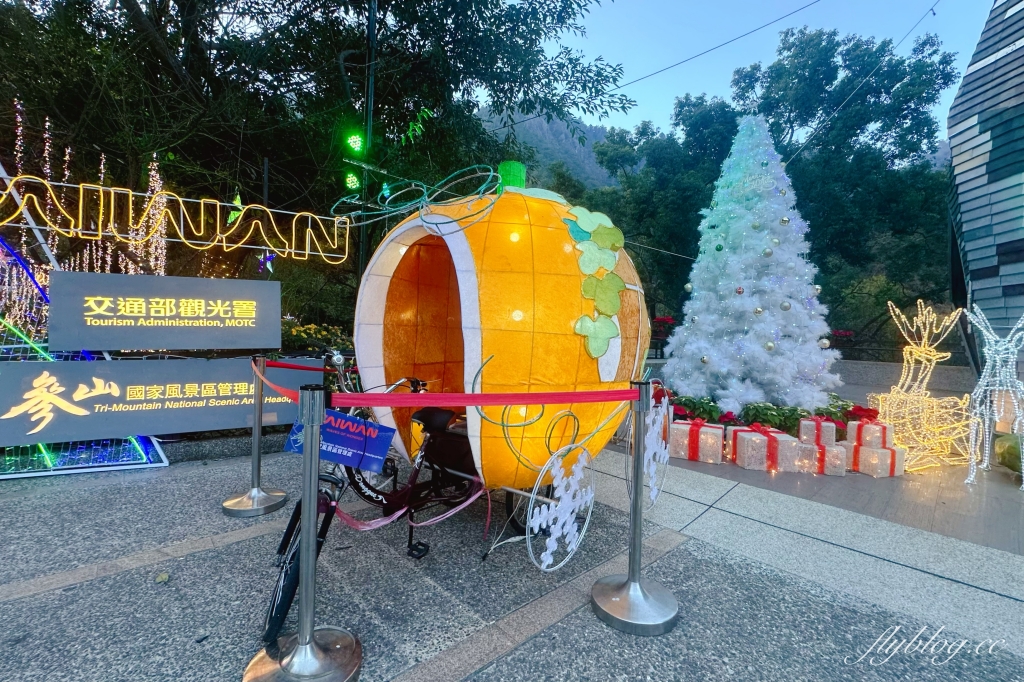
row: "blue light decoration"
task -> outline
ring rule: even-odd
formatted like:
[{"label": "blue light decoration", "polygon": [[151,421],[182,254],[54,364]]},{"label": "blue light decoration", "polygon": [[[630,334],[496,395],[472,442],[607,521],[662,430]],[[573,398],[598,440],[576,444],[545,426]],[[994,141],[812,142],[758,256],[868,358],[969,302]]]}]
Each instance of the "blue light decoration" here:
[{"label": "blue light decoration", "polygon": [[[3,362],[34,361],[94,361],[94,357],[85,351],[49,353],[44,340],[49,299],[44,289],[35,278],[29,265],[7,242],[0,238],[0,354],[0,370]],[[125,439],[119,438],[67,443],[43,443],[31,445],[0,447],[0,479],[59,474],[86,471],[167,466],[167,461],[156,441],[150,437],[136,436]]]},{"label": "blue light decoration", "polygon": [[259,256],[259,262],[258,273],[262,273],[265,267],[271,274],[273,271],[272,261],[276,258],[277,254],[268,250],[264,250],[263,254]]}]

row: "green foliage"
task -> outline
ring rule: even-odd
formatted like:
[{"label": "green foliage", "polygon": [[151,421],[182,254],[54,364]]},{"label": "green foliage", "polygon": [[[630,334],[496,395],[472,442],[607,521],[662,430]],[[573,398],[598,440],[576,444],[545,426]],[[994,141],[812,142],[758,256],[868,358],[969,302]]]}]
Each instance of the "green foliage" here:
[{"label": "green foliage", "polygon": [[671,403],[682,407],[687,410],[690,414],[697,418],[703,419],[708,422],[717,423],[722,415],[722,411],[714,401],[710,398],[696,398],[688,396],[678,396],[671,399]]},{"label": "green foliage", "polygon": [[341,327],[315,324],[301,325],[296,320],[282,319],[282,351],[317,351],[322,350],[326,347],[334,350],[353,350],[352,338],[343,332]]},{"label": "green foliage", "polygon": [[[574,113],[601,115],[630,108],[631,100],[614,91],[622,68],[555,45],[562,34],[583,32],[580,21],[596,0],[533,0],[519,4],[482,0],[400,0],[379,4],[373,137],[354,150],[350,141],[363,134],[366,78],[366,2],[247,0],[244,4],[214,0],[173,0],[161,3],[56,0],[40,3],[0,2],[0,144],[2,151],[14,149],[12,98],[23,100],[30,134],[26,171],[40,173],[43,119],[51,119],[55,149],[73,148],[72,181],[96,182],[101,152],[106,155],[106,183],[141,189],[147,185],[147,165],[156,152],[167,187],[187,196],[233,198],[237,190],[243,202],[262,200],[262,158],[269,158],[271,208],[326,214],[340,197],[352,194],[364,173],[344,161],[354,155],[397,176],[433,183],[466,166],[479,163],[495,166],[503,159],[530,160],[513,135],[503,139],[487,131],[476,114],[484,103],[497,120],[507,122],[514,112],[561,120],[576,128]],[[353,260],[328,272],[300,262],[280,278],[291,291],[287,307],[304,320],[348,324],[354,301]],[[201,275],[216,260],[217,272],[254,270],[255,255],[249,249],[201,254],[170,244],[167,274]],[[389,177],[370,172],[364,191],[373,196]],[[394,221],[370,229],[370,251]],[[13,158],[3,157],[6,168],[14,168]]]},{"label": "green foliage", "polygon": [[[794,187],[799,213],[809,222],[810,260],[818,267],[823,301],[831,308],[828,320],[833,328],[854,330],[858,342],[870,345],[895,345],[885,301],[892,300],[902,307],[920,298],[937,303],[948,299],[948,230],[945,197],[949,185],[944,170],[931,168],[924,155],[935,150],[938,125],[932,112],[943,90],[957,82],[952,53],[943,52],[935,35],[920,37],[907,57],[894,53],[893,42],[806,28],[781,31],[776,61],[766,65],[754,64],[734,71],[732,101],[686,94],[676,99],[670,132],[663,134],[646,121],[631,132],[613,128],[594,148],[598,162],[619,180],[620,186],[587,192],[585,204],[610,215],[627,240],[691,257],[697,255],[699,211],[710,204],[713,186],[736,133],[738,114],[751,110],[765,115]],[[645,282],[645,294],[656,315],[680,311],[691,260],[627,245]],[[871,78],[855,92],[857,85],[877,67]]]},{"label": "green foliage", "polygon": [[784,431],[790,435],[796,436],[800,419],[810,416],[810,412],[799,407],[777,406],[770,403],[760,402],[762,403],[752,403],[744,406],[741,412],[741,419],[748,424],[757,423]]}]

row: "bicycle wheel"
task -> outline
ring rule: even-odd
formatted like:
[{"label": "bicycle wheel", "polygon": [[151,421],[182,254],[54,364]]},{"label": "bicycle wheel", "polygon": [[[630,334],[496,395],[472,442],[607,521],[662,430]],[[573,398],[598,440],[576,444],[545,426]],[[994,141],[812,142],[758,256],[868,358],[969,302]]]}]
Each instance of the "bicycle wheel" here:
[{"label": "bicycle wheel", "polygon": [[343,466],[351,489],[364,501],[374,506],[384,507],[388,500],[395,495],[395,476],[398,469],[396,460],[389,455],[386,459],[382,473],[378,474],[368,472],[348,466]]},{"label": "bicycle wheel", "polygon": [[[299,566],[301,530],[301,499],[296,504],[278,551],[280,571],[272,593],[271,600],[264,622],[263,642],[267,645],[273,644],[277,639],[297,592],[299,581]],[[316,552],[319,557],[334,514],[334,503],[326,493],[321,492],[319,498],[317,543]]]}]

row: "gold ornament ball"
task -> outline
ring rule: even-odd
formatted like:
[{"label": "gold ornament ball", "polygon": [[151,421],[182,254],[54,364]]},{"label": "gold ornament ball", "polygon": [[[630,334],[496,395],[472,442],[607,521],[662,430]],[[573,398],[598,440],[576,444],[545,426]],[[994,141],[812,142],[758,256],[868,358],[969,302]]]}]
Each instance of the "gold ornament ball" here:
[{"label": "gold ornament ball", "polygon": [[818,341],[818,346],[823,349],[826,349],[830,347],[830,342],[827,338],[823,338]]},{"label": "gold ornament ball", "polygon": [[773,245],[774,246],[779,246],[780,244],[780,240],[777,238],[772,238],[771,242]]},{"label": "gold ornament ball", "polygon": [[766,257],[771,257],[774,253],[772,249],[770,248],[765,248],[762,252],[762,256]]},{"label": "gold ornament ball", "polygon": [[780,305],[780,309],[784,311],[789,311],[792,307],[790,302],[786,301],[783,301]]},{"label": "gold ornament ball", "polygon": [[769,341],[764,344],[764,346],[765,350],[770,352],[774,350],[775,346],[774,342],[770,341]]},{"label": "gold ornament ball", "polygon": [[753,311],[755,315],[761,315],[763,312],[763,308],[759,307],[756,307]]},{"label": "gold ornament ball", "polygon": [[742,295],[745,291],[743,287],[741,286],[735,289],[736,294],[738,295]]},{"label": "gold ornament ball", "polygon": [[693,291],[693,287],[691,283],[686,283],[683,288],[686,293],[690,293]]},{"label": "gold ornament ball", "polygon": [[822,289],[820,285],[814,285],[814,290],[816,295],[820,295],[822,291]]},{"label": "gold ornament ball", "polygon": [[761,224],[758,222],[754,222],[751,226],[753,230],[757,231],[761,229]]},{"label": "gold ornament ball", "polygon": [[790,218],[785,216],[780,219],[780,225],[786,226],[785,225],[790,225]]},{"label": "gold ornament ball", "polygon": [[705,355],[700,358],[700,362],[703,364],[708,364],[709,360],[709,357]]},{"label": "gold ornament ball", "polygon": [[781,189],[780,188],[779,193],[781,196],[785,196],[787,192],[786,191],[785,189]]}]

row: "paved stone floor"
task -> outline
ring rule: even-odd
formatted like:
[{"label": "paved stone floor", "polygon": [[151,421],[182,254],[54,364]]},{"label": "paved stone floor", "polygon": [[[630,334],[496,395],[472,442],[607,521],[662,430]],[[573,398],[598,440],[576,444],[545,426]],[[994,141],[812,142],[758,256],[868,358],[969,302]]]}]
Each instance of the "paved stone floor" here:
[{"label": "paved stone floor", "polygon": [[[683,468],[669,467],[663,495],[645,523],[645,574],[673,590],[681,604],[680,624],[671,634],[656,638],[631,637],[605,627],[590,611],[587,593],[596,578],[625,569],[626,505],[622,455],[606,450],[597,461],[598,506],[582,551],[562,572],[542,575],[529,561],[522,543],[506,544],[481,561],[493,539],[483,539],[484,501],[442,524],[417,532],[432,548],[420,563],[405,556],[405,527],[399,524],[367,534],[333,528],[318,565],[318,623],[346,626],[360,635],[364,648],[363,680],[439,681],[458,680],[1024,680],[1024,557],[817,502]],[[258,648],[259,631],[275,572],[271,559],[284,523],[284,511],[254,520],[223,517],[218,503],[248,480],[247,459],[175,465],[166,469],[0,482],[0,543],[6,560],[0,568],[0,680],[145,681],[237,680]],[[275,455],[265,459],[265,482],[295,494],[299,463],[294,455]],[[923,630],[930,652],[917,646],[893,648]],[[495,503],[493,531],[502,528],[502,506]]]},{"label": "paved stone floor", "polygon": [[878,518],[1017,554],[1024,554],[1024,495],[1020,475],[1002,466],[994,465],[990,471],[979,471],[976,485],[965,485],[967,469],[964,465],[935,467],[894,478],[874,479],[865,475],[849,475],[842,477],[795,474],[768,475],[764,472],[746,470],[733,465],[710,465],[706,463],[672,459],[673,465],[700,473],[815,501]]}]

